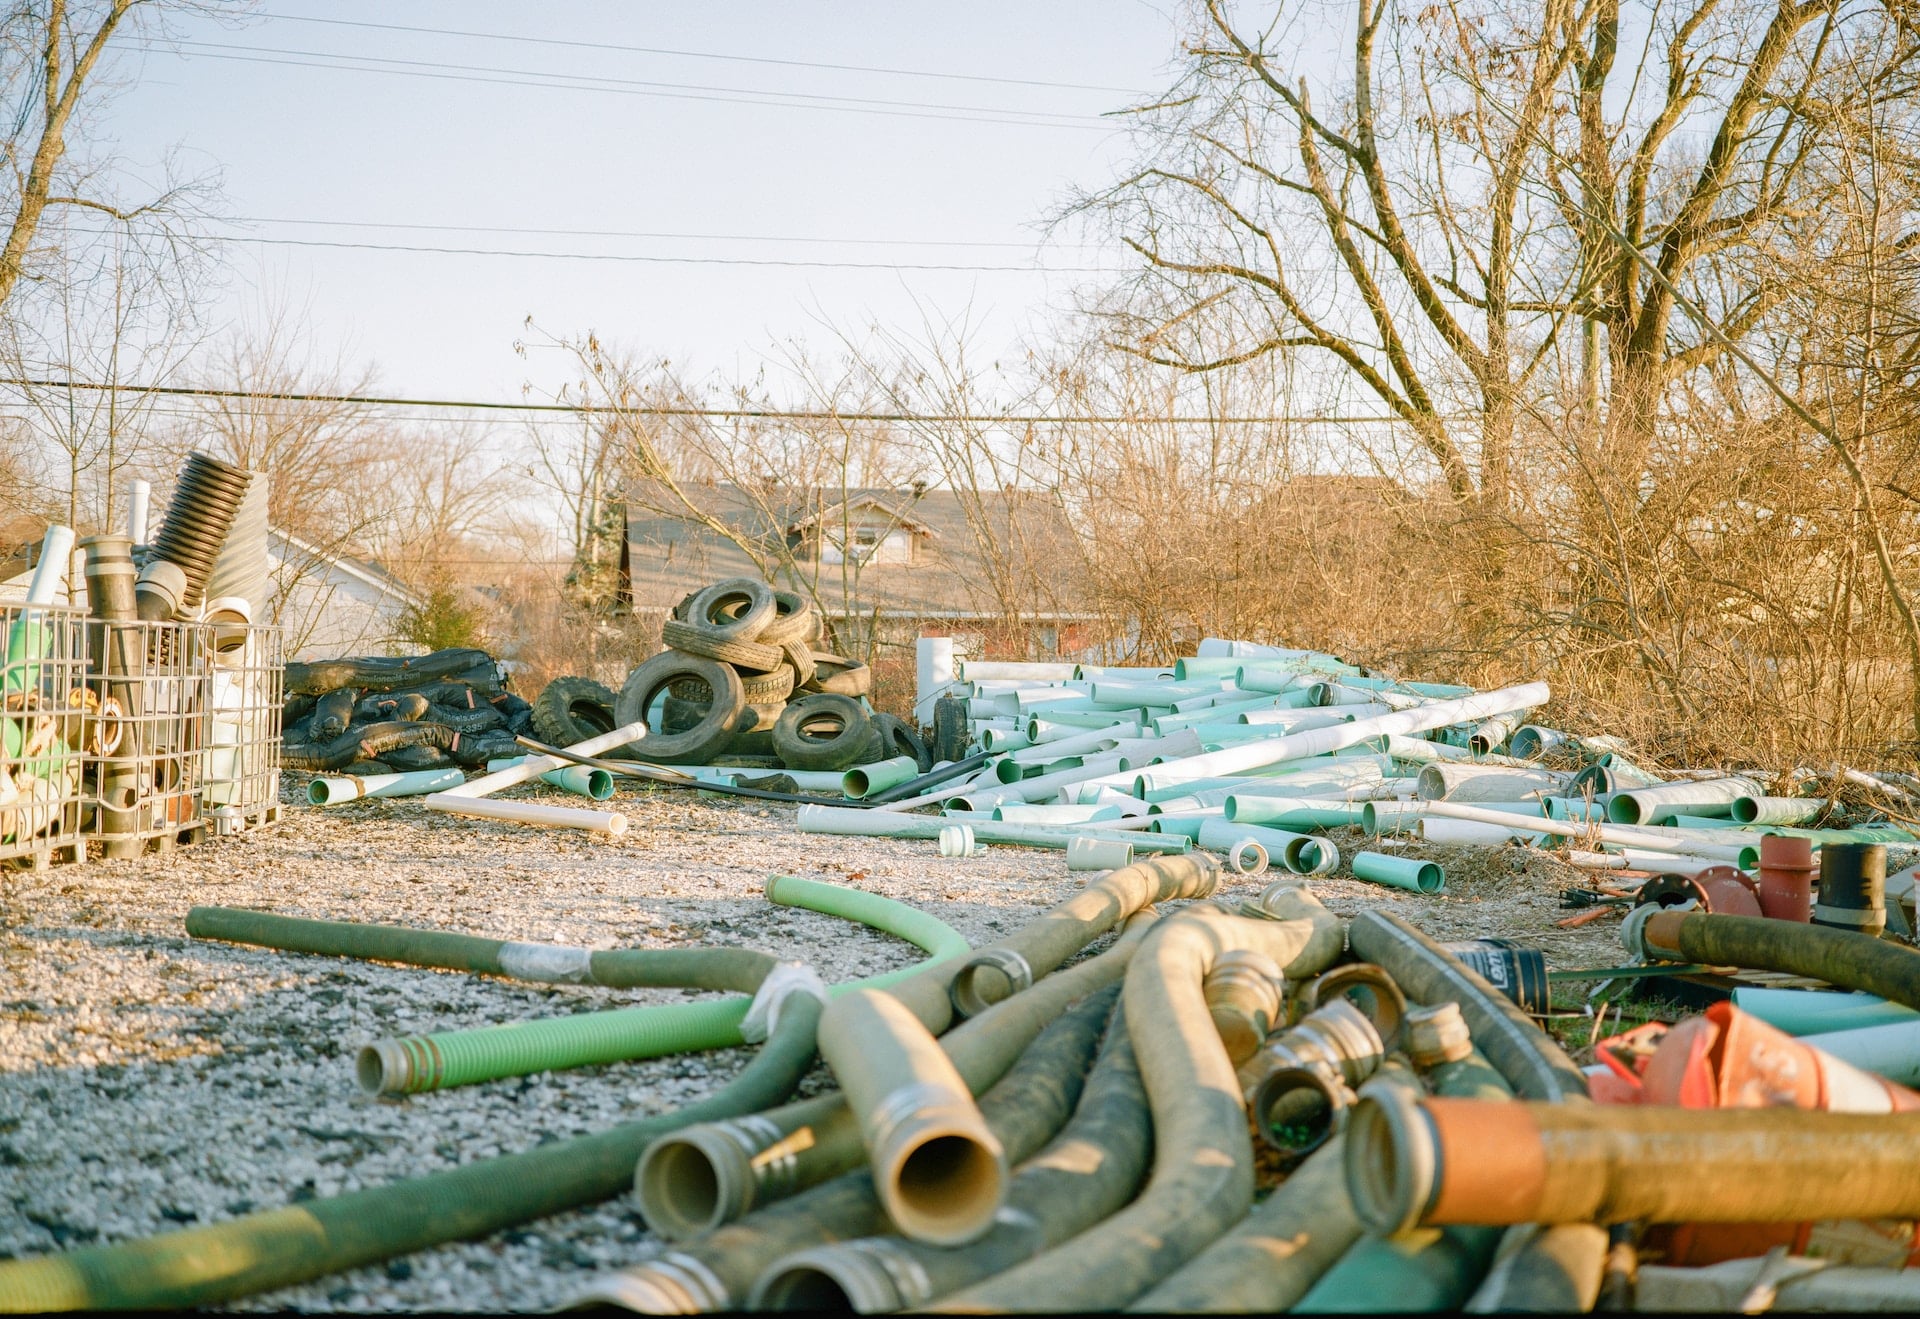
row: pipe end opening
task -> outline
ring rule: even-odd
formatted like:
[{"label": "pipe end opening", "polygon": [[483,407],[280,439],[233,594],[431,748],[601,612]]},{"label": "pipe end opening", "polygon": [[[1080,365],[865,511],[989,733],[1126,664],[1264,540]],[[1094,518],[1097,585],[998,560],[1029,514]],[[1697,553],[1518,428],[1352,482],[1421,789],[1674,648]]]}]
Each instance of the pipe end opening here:
[{"label": "pipe end opening", "polygon": [[1344,1167],[1348,1189],[1357,1216],[1369,1232],[1384,1236],[1397,1235],[1416,1226],[1430,1204],[1436,1189],[1437,1154],[1432,1133],[1413,1096],[1400,1088],[1375,1082],[1367,1087],[1350,1114],[1346,1125]]},{"label": "pipe end opening", "polygon": [[405,1049],[397,1040],[382,1040],[363,1046],[356,1058],[355,1072],[358,1085],[363,1092],[373,1096],[406,1092],[412,1077],[411,1062]]},{"label": "pipe end opening", "polygon": [[957,1246],[969,1243],[989,1230],[1004,1200],[1007,1179],[1004,1153],[990,1134],[936,1129],[903,1152],[886,1184],[885,1202],[890,1217],[904,1236],[937,1245]]},{"label": "pipe end opening", "polygon": [[724,1178],[704,1144],[683,1134],[654,1142],[644,1152],[635,1171],[635,1199],[650,1229],[671,1240],[682,1240],[715,1227],[722,1223],[722,1185]]}]

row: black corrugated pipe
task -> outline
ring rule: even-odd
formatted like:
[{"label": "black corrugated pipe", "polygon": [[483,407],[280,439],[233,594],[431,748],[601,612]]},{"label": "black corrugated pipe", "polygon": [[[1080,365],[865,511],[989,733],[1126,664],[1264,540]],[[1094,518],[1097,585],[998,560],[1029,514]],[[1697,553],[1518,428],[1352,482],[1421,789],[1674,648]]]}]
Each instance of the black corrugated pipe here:
[{"label": "black corrugated pipe", "polygon": [[1151,1117],[1122,1010],[1114,1012],[1100,1053],[1071,1121],[1045,1149],[1015,1170],[1002,1211],[987,1236],[961,1248],[940,1248],[894,1236],[865,1237],[800,1251],[775,1263],[756,1283],[748,1303],[755,1310],[849,1310],[877,1314],[916,1307],[1006,1269],[1056,1245],[1120,1209],[1133,1196],[1145,1174],[1152,1147]]},{"label": "black corrugated pipe", "polygon": [[[682,1247],[632,1267],[601,1275],[576,1300],[579,1305],[613,1304],[644,1313],[695,1313],[743,1309],[751,1286],[771,1261],[808,1247],[885,1232],[889,1227],[868,1172],[853,1172],[814,1187],[719,1228]],[[1048,1027],[980,1100],[981,1112],[1010,1157],[1021,1161],[1031,1156],[1063,1126],[1076,1106],[1112,1002],[1110,989],[1095,992]]]},{"label": "black corrugated pipe", "polygon": [[324,772],[343,768],[358,760],[377,760],[383,753],[405,747],[428,745],[450,751],[459,746],[460,734],[439,724],[396,722],[361,726],[323,744],[287,744],[282,749],[282,761],[287,768],[309,772]]},{"label": "black corrugated pipe", "polygon": [[148,559],[135,584],[139,618],[152,622],[193,615],[202,601],[204,588],[254,473],[197,451],[188,456],[163,522],[151,544]]},{"label": "black corrugated pipe", "polygon": [[500,690],[497,664],[485,651],[473,648],[448,648],[424,656],[345,658],[304,663],[288,662],[285,670],[286,695],[321,695],[338,688],[353,687],[368,691],[392,691],[438,681],[458,681],[470,684],[487,696]]}]

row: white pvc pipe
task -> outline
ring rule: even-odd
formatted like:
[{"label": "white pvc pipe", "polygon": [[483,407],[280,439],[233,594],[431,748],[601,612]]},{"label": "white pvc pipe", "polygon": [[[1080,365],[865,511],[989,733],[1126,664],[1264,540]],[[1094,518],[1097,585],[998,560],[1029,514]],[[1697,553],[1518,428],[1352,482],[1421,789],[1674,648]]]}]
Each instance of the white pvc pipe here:
[{"label": "white pvc pipe", "polygon": [[1048,681],[1073,679],[1078,666],[1071,662],[1024,662],[990,661],[955,658],[954,663],[955,676],[967,680],[1022,679]]},{"label": "white pvc pipe", "polygon": [[938,697],[948,692],[956,677],[952,637],[921,637],[916,640],[916,689],[915,712],[916,720],[923,725],[931,724],[933,706]]},{"label": "white pvc pipe", "polygon": [[1043,802],[1053,798],[1064,788],[1090,780],[1108,778],[1117,774],[1128,774],[1123,757],[1109,753],[1085,760],[1080,766],[1030,778],[978,793],[970,791],[962,793],[949,792],[947,796],[964,796],[974,809],[990,809],[1004,802]]},{"label": "white pvc pipe", "polygon": [[[453,809],[433,806],[437,799],[450,797],[471,798],[481,797],[526,782],[552,770],[564,768],[574,762],[552,755],[530,755],[516,765],[470,781],[459,788],[435,795],[425,803],[430,809]],[[578,756],[597,756],[640,740],[647,734],[644,722],[633,722],[566,748]]]},{"label": "white pvc pipe", "polygon": [[[1748,777],[1729,776],[1720,778],[1676,782],[1657,787],[1631,789],[1613,794],[1609,804],[1609,818],[1628,825],[1654,825],[1678,813],[1700,814],[1730,813],[1733,804],[1741,798],[1764,795],[1763,787]],[[1720,812],[1700,810],[1705,806],[1719,807]]]},{"label": "white pvc pipe", "polygon": [[312,779],[308,789],[308,803],[318,806],[334,805],[364,798],[398,797],[427,794],[458,785],[465,780],[461,770],[454,766],[441,769],[359,776],[325,776]]},{"label": "white pvc pipe", "polygon": [[151,495],[151,483],[145,480],[136,478],[131,483],[128,512],[127,535],[134,545],[146,545]]},{"label": "white pvc pipe", "polygon": [[1920,1085],[1920,1021],[1891,1024],[1800,1036],[1800,1041],[1854,1066],[1907,1086]]},{"label": "white pvc pipe", "polygon": [[1045,763],[1084,751],[1110,751],[1121,738],[1137,738],[1140,728],[1139,724],[1117,724],[1110,727],[1078,730],[1072,734],[1037,742],[1033,745],[1014,748],[1009,756],[1014,762],[1024,764]]},{"label": "white pvc pipe", "polygon": [[1121,819],[1123,813],[1117,806],[1108,806],[1050,803],[1044,804],[1009,802],[994,807],[992,811],[994,818],[1004,821],[1039,824],[1071,824]]},{"label": "white pvc pipe", "polygon": [[1531,844],[1544,841],[1544,835],[1537,831],[1472,821],[1424,817],[1417,822],[1416,829],[1422,839],[1427,842],[1502,845],[1517,839]]},{"label": "white pvc pipe", "polygon": [[1623,848],[1619,855],[1621,865],[1630,869],[1694,876],[1705,870],[1729,863],[1721,858],[1677,855],[1669,852],[1662,852],[1633,848]]},{"label": "white pvc pipe", "polygon": [[1076,838],[1069,841],[1067,848],[1067,867],[1070,872],[1115,870],[1133,864],[1133,847],[1131,842],[1104,839]]},{"label": "white pvc pipe", "polygon": [[1333,727],[1310,730],[1252,744],[1230,747],[1156,767],[1156,775],[1167,783],[1182,775],[1189,780],[1241,772],[1285,761],[1330,752],[1394,733],[1412,733],[1545,704],[1551,693],[1546,683],[1530,683],[1349,722]]},{"label": "white pvc pipe", "polygon": [[432,794],[422,801],[427,809],[448,813],[537,826],[575,828],[616,837],[627,832],[628,820],[624,814],[516,801],[498,801],[467,796],[455,790]]},{"label": "white pvc pipe", "polygon": [[1519,770],[1503,767],[1437,762],[1423,766],[1418,776],[1416,794],[1425,799],[1472,802],[1481,801],[1511,801],[1526,797],[1529,793],[1548,794],[1561,791],[1571,776],[1542,769]]},{"label": "white pvc pipe", "polygon": [[70,566],[75,537],[72,529],[63,525],[53,524],[48,526],[37,563],[27,591],[26,604],[36,606],[51,606],[65,601],[56,597],[62,595]]},{"label": "white pvc pipe", "polygon": [[[1681,831],[1663,833],[1648,829],[1597,823],[1581,823],[1543,819],[1528,825],[1537,832],[1572,838],[1598,837],[1603,841],[1661,852],[1678,852],[1738,864],[1744,846],[1704,842],[1676,835]],[[1506,826],[1514,818],[1509,814],[1456,802],[1430,801],[1425,804],[1428,814]]]}]

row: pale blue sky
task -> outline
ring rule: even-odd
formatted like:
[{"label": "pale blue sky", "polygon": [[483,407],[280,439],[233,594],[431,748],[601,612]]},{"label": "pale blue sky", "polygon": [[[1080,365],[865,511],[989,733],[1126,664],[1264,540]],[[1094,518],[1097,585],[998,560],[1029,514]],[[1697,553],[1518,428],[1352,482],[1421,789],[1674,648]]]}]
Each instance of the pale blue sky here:
[{"label": "pale blue sky", "polygon": [[[242,25],[177,19],[178,53],[154,47],[122,66],[128,80],[99,125],[136,166],[176,146],[188,170],[220,170],[227,215],[277,221],[234,230],[266,239],[724,259],[1059,267],[1116,264],[1113,253],[1037,246],[1037,226],[1072,185],[1101,183],[1123,158],[1124,136],[1092,118],[1162,86],[1176,45],[1171,0],[1090,0],[952,5],[857,3],[643,4],[372,3],[266,0]],[[255,314],[265,297],[303,310],[316,356],[375,366],[383,388],[422,396],[520,399],[523,382],[550,388],[562,364],[512,352],[528,315],[549,332],[601,336],[709,372],[749,374],[772,342],[798,335],[824,345],[822,323],[908,325],[970,309],[993,351],[1067,302],[1075,274],[585,261],[233,243],[226,250],[227,286],[213,305],[224,324]],[[639,47],[1090,86],[1099,90],[821,69],[610,49]],[[853,114],[798,100],[772,106],[724,99],[773,93],[913,103]],[[544,75],[599,79],[604,90],[519,85]],[[325,53],[403,70],[404,74],[321,67]],[[623,231],[686,238],[490,232],[498,229]],[[364,23],[499,34],[511,40],[377,29]],[[473,226],[470,232],[370,226]],[[966,114],[1012,123],[954,122]]]}]

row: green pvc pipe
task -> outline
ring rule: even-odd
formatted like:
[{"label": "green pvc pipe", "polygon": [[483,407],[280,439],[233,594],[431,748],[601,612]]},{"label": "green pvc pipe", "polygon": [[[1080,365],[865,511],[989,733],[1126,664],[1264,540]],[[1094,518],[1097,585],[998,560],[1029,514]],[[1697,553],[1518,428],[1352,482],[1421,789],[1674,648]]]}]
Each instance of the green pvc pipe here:
[{"label": "green pvc pipe", "polygon": [[1235,794],[1226,798],[1224,805],[1226,818],[1237,823],[1261,824],[1289,828],[1328,828],[1356,825],[1364,827],[1366,802],[1341,802],[1322,799],[1271,797]]},{"label": "green pvc pipe", "polygon": [[[949,827],[941,817],[917,816],[891,811],[803,804],[796,813],[796,826],[801,833],[849,836],[936,840],[942,827]],[[975,821],[969,822],[978,842],[1065,850],[1075,837],[1132,842],[1137,851],[1179,854],[1191,850],[1191,841],[1183,837],[1155,835],[1147,832],[1093,830],[1080,827]]]},{"label": "green pvc pipe", "polygon": [[879,793],[915,778],[920,772],[917,760],[913,757],[904,755],[877,762],[856,766],[844,772],[842,779],[842,790],[849,798],[860,799]]},{"label": "green pvc pipe", "polygon": [[315,778],[308,784],[307,799],[312,806],[327,806],[365,798],[380,798],[422,795],[459,786],[465,782],[465,776],[457,766],[411,772],[363,776],[333,775]]},{"label": "green pvc pipe", "polygon": [[1730,829],[1742,827],[1730,817],[1708,816],[1676,813],[1669,817],[1667,823],[1674,827],[1700,829]]},{"label": "green pvc pipe", "polygon": [[1196,837],[1201,847],[1229,854],[1240,841],[1250,839],[1261,844],[1270,858],[1278,859],[1287,870],[1298,875],[1324,873],[1338,864],[1339,851],[1329,840],[1267,827],[1228,821],[1218,816],[1201,823]]},{"label": "green pvc pipe", "polygon": [[1827,805],[1827,799],[1765,796],[1742,796],[1732,804],[1732,819],[1740,824],[1783,825],[1789,826],[1802,825],[1817,817]]},{"label": "green pvc pipe", "polygon": [[[611,772],[580,765],[571,765],[539,775],[539,781],[585,797],[598,801],[608,800],[614,793],[614,780]],[[490,773],[518,765],[526,756],[487,761],[487,769]]]},{"label": "green pvc pipe", "polygon": [[1793,1036],[1802,1036],[1912,1022],[1920,1018],[1920,1012],[1867,993],[1738,987],[1733,990],[1733,1002],[1738,1008]]},{"label": "green pvc pipe", "polygon": [[1372,852],[1361,852],[1354,855],[1351,865],[1352,872],[1358,878],[1427,895],[1445,892],[1445,871],[1436,863]]},{"label": "green pvc pipe", "polygon": [[1920,835],[1896,827],[1869,827],[1813,829],[1768,825],[1753,830],[1759,834],[1803,837],[1813,840],[1817,845],[1833,842],[1854,842],[1881,843],[1899,846],[1920,842]]}]

